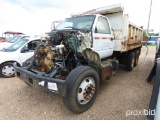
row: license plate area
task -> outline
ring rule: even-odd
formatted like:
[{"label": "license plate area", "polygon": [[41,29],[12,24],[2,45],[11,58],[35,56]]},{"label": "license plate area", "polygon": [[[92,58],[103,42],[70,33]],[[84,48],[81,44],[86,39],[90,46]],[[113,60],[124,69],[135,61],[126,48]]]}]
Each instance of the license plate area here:
[{"label": "license plate area", "polygon": [[47,86],[49,90],[56,91],[58,91],[58,88],[56,83],[48,82],[48,86]]}]

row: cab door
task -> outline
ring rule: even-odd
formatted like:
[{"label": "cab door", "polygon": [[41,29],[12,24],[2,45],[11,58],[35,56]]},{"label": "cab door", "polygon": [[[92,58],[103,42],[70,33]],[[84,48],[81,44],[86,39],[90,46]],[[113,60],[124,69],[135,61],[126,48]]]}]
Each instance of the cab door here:
[{"label": "cab door", "polygon": [[107,18],[103,16],[98,16],[96,20],[94,31],[93,36],[93,41],[94,41],[93,45],[93,49],[99,53],[103,54],[102,56],[104,57],[102,58],[110,56],[113,52],[113,35],[111,31],[110,25]]}]

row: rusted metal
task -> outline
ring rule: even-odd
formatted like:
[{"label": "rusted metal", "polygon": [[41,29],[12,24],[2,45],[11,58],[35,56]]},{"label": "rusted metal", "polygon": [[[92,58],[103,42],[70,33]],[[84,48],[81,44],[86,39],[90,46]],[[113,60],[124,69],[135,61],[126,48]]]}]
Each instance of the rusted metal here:
[{"label": "rusted metal", "polygon": [[135,48],[141,47],[141,44],[133,44],[131,45],[127,45],[127,50],[131,50]]},{"label": "rusted metal", "polygon": [[110,75],[110,68],[108,67],[106,67],[102,69],[101,76],[101,80],[103,81],[107,79]]},{"label": "rusted metal", "polygon": [[111,73],[110,69],[110,65],[108,61],[103,61],[103,63],[101,65],[101,80],[103,81],[107,79],[110,75]]},{"label": "rusted metal", "polygon": [[128,32],[128,38],[127,43],[126,50],[132,50],[133,49],[141,46],[142,39],[143,35],[143,31],[142,28],[138,27],[137,26],[130,23],[129,26],[129,31],[128,29],[129,34]]},{"label": "rusted metal", "polygon": [[95,86],[94,88],[93,84],[88,84],[85,89],[83,93],[84,99],[89,100],[93,97],[95,90]]},{"label": "rusted metal", "polygon": [[84,50],[83,53],[86,58],[90,61],[97,65],[100,65],[101,63],[101,61],[98,53],[93,51],[94,50],[88,48]]},{"label": "rusted metal", "polygon": [[37,56],[38,56],[38,64],[39,62],[38,69],[39,71],[46,72],[50,71],[54,66],[53,57],[53,53],[51,51],[51,47],[47,45],[48,46],[41,47],[39,48]]}]

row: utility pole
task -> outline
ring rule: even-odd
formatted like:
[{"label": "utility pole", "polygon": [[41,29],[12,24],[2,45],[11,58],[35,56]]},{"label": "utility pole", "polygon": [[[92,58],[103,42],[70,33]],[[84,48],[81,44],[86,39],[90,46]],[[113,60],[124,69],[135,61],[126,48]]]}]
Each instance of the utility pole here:
[{"label": "utility pole", "polygon": [[146,32],[146,35],[149,37],[153,37],[160,38],[160,32],[158,36],[150,36],[148,35],[150,22],[150,18],[152,9],[152,0],[150,2],[149,14],[148,19],[148,24]]},{"label": "utility pole", "polygon": [[150,2],[150,8],[149,12],[148,21],[147,31],[149,32],[150,19],[152,6],[152,0]]},{"label": "utility pole", "polygon": [[[147,36],[150,36],[148,35],[150,23],[150,19],[152,8],[152,0],[150,0],[150,6],[148,19],[148,24],[146,32],[147,32]],[[159,35],[158,36],[154,36],[160,38],[160,28],[159,31]]]}]

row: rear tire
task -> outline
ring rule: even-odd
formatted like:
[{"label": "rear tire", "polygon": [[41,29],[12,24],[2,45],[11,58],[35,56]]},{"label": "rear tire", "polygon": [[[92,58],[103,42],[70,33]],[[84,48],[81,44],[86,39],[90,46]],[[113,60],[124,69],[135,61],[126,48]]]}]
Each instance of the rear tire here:
[{"label": "rear tire", "polygon": [[3,63],[0,67],[0,76],[6,78],[14,77],[15,76],[14,72],[13,63],[11,62],[5,62],[7,63]]},{"label": "rear tire", "polygon": [[99,86],[99,77],[97,73],[93,68],[86,66],[79,66],[71,71],[71,72],[68,76],[66,80],[66,88],[67,86],[66,92],[66,96],[64,97],[62,97],[63,102],[65,105],[69,110],[70,111],[74,113],[81,113],[85,111],[91,107],[95,100],[98,92]]},{"label": "rear tire", "polygon": [[135,52],[135,56],[134,67],[138,65],[139,57],[140,53],[137,49]]},{"label": "rear tire", "polygon": [[128,71],[132,71],[134,67],[134,62],[135,64],[134,60],[135,62],[135,53],[133,52],[131,52],[127,55],[126,68]]}]

